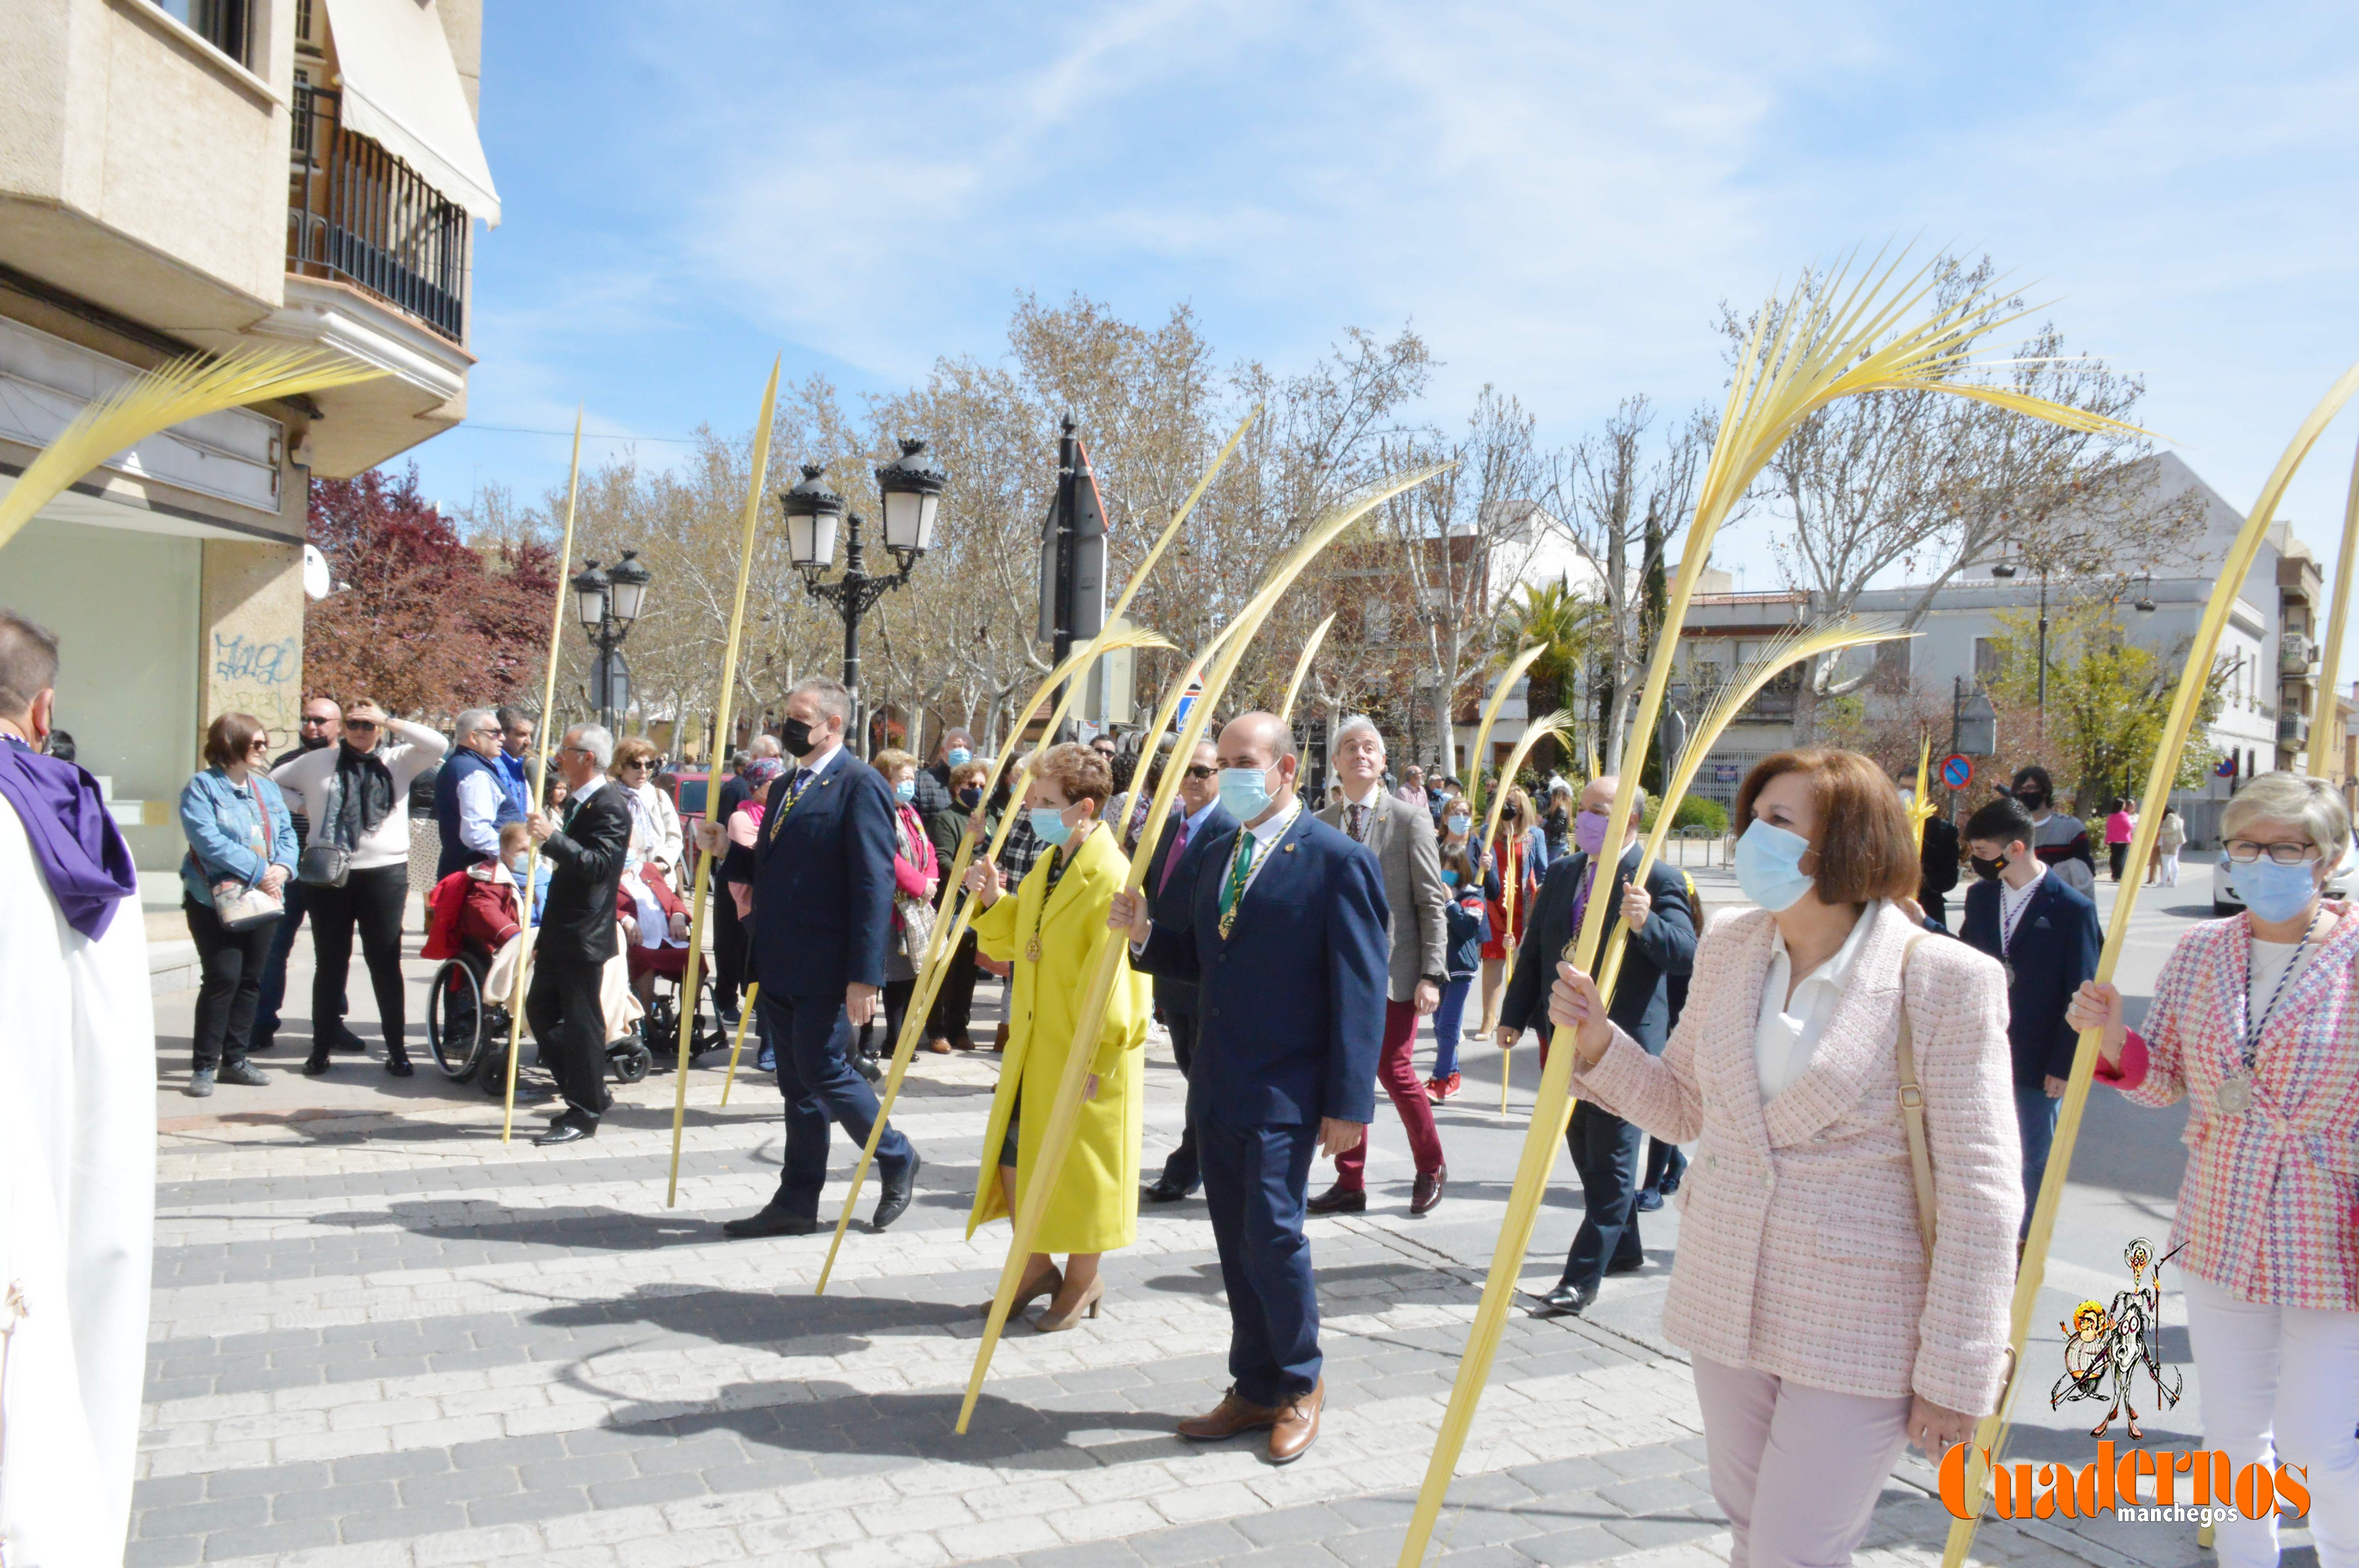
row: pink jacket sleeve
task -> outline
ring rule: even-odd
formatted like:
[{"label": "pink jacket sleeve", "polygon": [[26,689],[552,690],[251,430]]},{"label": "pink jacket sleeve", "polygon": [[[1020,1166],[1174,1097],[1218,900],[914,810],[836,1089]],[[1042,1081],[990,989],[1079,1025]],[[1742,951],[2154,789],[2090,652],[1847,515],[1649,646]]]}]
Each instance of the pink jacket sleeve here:
[{"label": "pink jacket sleeve", "polygon": [[897,891],[906,897],[921,898],[927,896],[929,883],[937,877],[939,864],[932,846],[913,811],[905,806],[898,808],[903,830],[902,838],[916,859],[896,850],[895,870]]}]

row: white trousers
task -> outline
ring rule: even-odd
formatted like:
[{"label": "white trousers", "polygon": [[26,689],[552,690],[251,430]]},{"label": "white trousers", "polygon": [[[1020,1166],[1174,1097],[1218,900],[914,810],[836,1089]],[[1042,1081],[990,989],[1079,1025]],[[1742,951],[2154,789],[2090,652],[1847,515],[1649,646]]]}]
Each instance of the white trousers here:
[{"label": "white trousers", "polygon": [[2180,856],[2175,852],[2160,854],[2158,859],[2159,871],[2158,881],[2160,885],[2170,886],[2178,885],[2180,863]]},{"label": "white trousers", "polygon": [[[2320,1568],[2359,1568],[2359,1312],[2307,1309],[2245,1301],[2209,1281],[2182,1273],[2192,1353],[2201,1377],[2201,1407],[2206,1448],[2226,1453],[2237,1472],[2249,1463],[2306,1466],[2311,1503],[2309,1523]],[[2274,1568],[2278,1561],[2277,1513],[2256,1521],[2237,1515],[2215,1527],[2219,1568]]]},{"label": "white trousers", "polygon": [[1906,1442],[1910,1398],[1872,1398],[1812,1389],[1761,1372],[1727,1367],[1698,1356],[1691,1366],[1705,1428],[1712,1489],[1734,1528],[1731,1568],[1844,1568],[1868,1529],[1877,1498]]}]

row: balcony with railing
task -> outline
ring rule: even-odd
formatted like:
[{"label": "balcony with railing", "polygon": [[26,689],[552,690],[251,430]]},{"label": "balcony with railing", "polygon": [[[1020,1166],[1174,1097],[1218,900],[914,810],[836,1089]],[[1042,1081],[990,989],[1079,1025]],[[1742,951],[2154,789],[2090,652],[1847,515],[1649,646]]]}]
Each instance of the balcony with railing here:
[{"label": "balcony with railing", "polygon": [[287,267],[289,273],[350,284],[404,310],[453,343],[463,343],[470,216],[378,143],[342,125],[340,93],[299,83],[294,90]]}]

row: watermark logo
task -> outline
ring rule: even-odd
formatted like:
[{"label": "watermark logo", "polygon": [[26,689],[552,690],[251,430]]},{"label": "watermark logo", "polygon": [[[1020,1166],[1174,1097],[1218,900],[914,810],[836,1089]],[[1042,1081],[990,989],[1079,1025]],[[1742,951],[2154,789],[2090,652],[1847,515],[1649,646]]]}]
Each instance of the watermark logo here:
[{"label": "watermark logo", "polygon": [[[2113,1441],[2099,1442],[2096,1459],[2076,1470],[2067,1462],[1993,1465],[1988,1451],[1957,1444],[1946,1453],[1938,1472],[1940,1496],[1955,1518],[1969,1519],[1965,1490],[1969,1455],[1979,1458],[1988,1473],[1989,1504],[1998,1519],[2094,1518],[2105,1513],[2131,1522],[2219,1522],[2231,1510],[2256,1520],[2281,1508],[2297,1519],[2307,1514],[2310,1504],[2306,1465],[2249,1464],[2237,1470],[2225,1452],[2158,1453],[2137,1448],[2117,1454]],[[2151,1478],[2152,1503],[2141,1501],[2140,1478]]]}]

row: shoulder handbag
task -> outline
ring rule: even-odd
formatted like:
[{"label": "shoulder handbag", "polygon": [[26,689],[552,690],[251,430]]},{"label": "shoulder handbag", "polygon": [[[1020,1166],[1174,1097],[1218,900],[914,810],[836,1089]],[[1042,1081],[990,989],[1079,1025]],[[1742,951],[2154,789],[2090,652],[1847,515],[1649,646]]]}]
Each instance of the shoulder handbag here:
[{"label": "shoulder handbag", "polygon": [[[216,892],[214,903],[216,915],[225,931],[242,933],[282,917],[286,910],[281,895],[263,890],[258,884],[249,883],[237,892],[225,898]],[[268,810],[257,789],[252,789],[253,800],[260,816],[266,869],[268,848],[273,838],[273,827]]]},{"label": "shoulder handbag", "polygon": [[[1900,1104],[1909,1152],[1920,1237],[1924,1243],[1930,1272],[1936,1231],[1936,1208],[1934,1177],[1926,1127],[1924,1098],[1917,1074],[1906,985],[1909,957],[1928,934],[1921,932],[1911,937],[1905,948],[1899,972],[1900,1012],[1897,1051]],[[2010,1345],[2005,1375],[1995,1409],[2005,1411],[2018,1363],[2018,1354]]]},{"label": "shoulder handbag", "polygon": [[[900,939],[905,956],[913,966],[922,967],[926,958],[937,914],[933,904],[923,897],[896,894],[896,907],[901,920]],[[907,823],[900,819],[897,810],[897,849],[906,849],[911,847]]]},{"label": "shoulder handbag", "polygon": [[332,773],[323,792],[326,798],[311,821],[315,840],[304,847],[299,856],[295,880],[307,886],[333,889],[344,886],[350,873],[351,853],[348,849],[320,837],[329,831],[329,825],[338,814],[342,788]]}]

